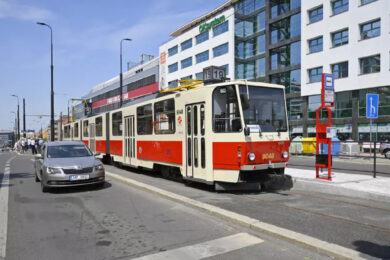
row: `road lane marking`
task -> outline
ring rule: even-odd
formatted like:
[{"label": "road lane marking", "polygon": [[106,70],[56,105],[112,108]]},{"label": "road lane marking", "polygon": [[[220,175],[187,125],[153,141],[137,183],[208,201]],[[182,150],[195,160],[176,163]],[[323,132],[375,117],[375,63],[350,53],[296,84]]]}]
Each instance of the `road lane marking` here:
[{"label": "road lane marking", "polygon": [[8,224],[8,205],[9,189],[9,185],[10,165],[12,160],[17,157],[13,157],[6,161],[3,177],[0,184],[0,258],[3,259],[5,258],[6,252],[7,228]]},{"label": "road lane marking", "polygon": [[160,196],[208,213],[209,214],[219,217],[227,221],[231,222],[258,232],[265,233],[292,243],[319,253],[342,259],[366,259],[361,254],[361,252],[332,243],[328,242],[300,233],[263,222],[253,218],[231,211],[209,204],[200,201],[194,200],[184,196],[170,192],[136,180],[106,171],[106,176],[128,184],[134,187],[156,194]]},{"label": "road lane marking", "polygon": [[249,234],[245,233],[239,233],[234,235],[233,235],[197,244],[175,249],[170,250],[163,252],[145,256],[135,259],[141,260],[168,259],[173,260],[177,259],[178,260],[186,259],[187,260],[195,260],[218,255],[250,246],[262,243],[265,241]]}]

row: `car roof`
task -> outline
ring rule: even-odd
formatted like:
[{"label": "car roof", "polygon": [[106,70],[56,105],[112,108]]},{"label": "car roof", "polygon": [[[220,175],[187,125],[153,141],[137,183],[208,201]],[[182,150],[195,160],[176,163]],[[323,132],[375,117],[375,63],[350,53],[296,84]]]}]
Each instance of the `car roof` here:
[{"label": "car roof", "polygon": [[83,145],[85,144],[79,141],[54,141],[52,142],[48,142],[47,141],[46,146],[54,146],[71,145]]}]

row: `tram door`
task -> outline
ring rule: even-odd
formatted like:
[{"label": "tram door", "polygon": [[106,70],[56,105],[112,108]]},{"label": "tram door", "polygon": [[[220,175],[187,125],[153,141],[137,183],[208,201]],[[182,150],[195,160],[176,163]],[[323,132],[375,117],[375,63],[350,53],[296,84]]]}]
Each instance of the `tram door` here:
[{"label": "tram door", "polygon": [[89,132],[90,136],[89,145],[90,150],[94,153],[96,152],[95,143],[95,124],[93,123],[89,125]]},{"label": "tram door", "polygon": [[186,153],[187,157],[186,168],[186,176],[192,178],[205,178],[205,119],[205,108],[204,103],[200,104],[186,105]]},{"label": "tram door", "polygon": [[125,155],[124,162],[127,164],[131,164],[135,157],[135,127],[134,122],[135,124],[134,116],[127,116],[129,117],[125,117],[125,139],[124,146],[125,144],[124,153],[124,157]]}]

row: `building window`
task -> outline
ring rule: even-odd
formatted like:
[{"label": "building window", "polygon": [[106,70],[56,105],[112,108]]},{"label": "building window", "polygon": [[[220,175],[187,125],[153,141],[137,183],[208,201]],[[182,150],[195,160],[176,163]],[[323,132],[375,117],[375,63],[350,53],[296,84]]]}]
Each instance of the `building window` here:
[{"label": "building window", "polygon": [[88,137],[88,123],[90,123],[86,120],[84,121],[83,122],[83,137]]},{"label": "building window", "polygon": [[255,63],[253,62],[249,62],[245,63],[238,63],[236,64],[235,73],[235,78],[238,79],[249,79],[247,80],[254,79],[255,77]]},{"label": "building window", "polygon": [[173,47],[169,49],[168,50],[168,56],[172,56],[178,53],[178,46],[177,45]]},{"label": "building window", "polygon": [[228,31],[228,21],[227,21],[223,23],[218,25],[213,28],[213,35],[214,37],[219,35],[223,33]]},{"label": "building window", "polygon": [[332,1],[332,7],[333,15],[336,15],[340,13],[348,11],[349,7],[349,0],[335,0],[337,1]]},{"label": "building window", "polygon": [[348,29],[346,29],[344,30],[332,33],[331,35],[332,41],[332,46],[335,47],[343,45],[348,44],[349,39],[349,33]]},{"label": "building window", "polygon": [[182,69],[186,68],[190,66],[192,66],[192,57],[188,57],[190,58],[187,58],[181,61],[181,67]]},{"label": "building window", "polygon": [[123,130],[122,121],[122,112],[117,112],[112,115],[112,132],[113,136],[122,136],[122,128]]},{"label": "building window", "polygon": [[290,120],[300,120],[303,118],[302,113],[302,100],[299,98],[293,98],[295,99],[291,99],[287,100],[287,104],[288,118]]},{"label": "building window", "polygon": [[200,72],[195,74],[195,78],[198,79],[203,80],[203,72]]},{"label": "building window", "polygon": [[209,59],[209,52],[207,49],[207,51],[200,53],[196,55],[196,62],[199,63],[206,61]]},{"label": "building window", "polygon": [[321,95],[315,95],[313,96],[309,96],[308,99],[308,118],[311,119],[316,119],[316,111],[321,105]]},{"label": "building window", "polygon": [[103,122],[102,117],[99,117],[95,119],[95,133],[96,137],[100,137],[103,136]]},{"label": "building window", "polygon": [[223,44],[214,48],[213,49],[213,56],[216,57],[223,55],[227,53],[228,53],[228,43],[224,43],[226,44]]},{"label": "building window", "polygon": [[293,38],[301,35],[301,13],[299,13],[292,16],[291,17],[290,24],[291,38]]},{"label": "building window", "polygon": [[379,36],[380,36],[380,20],[376,20],[371,22],[370,22],[360,25],[360,28],[361,40],[372,38]]},{"label": "building window", "polygon": [[230,74],[229,73],[229,65],[227,64],[220,67],[226,68],[225,69],[226,75]]},{"label": "building window", "polygon": [[165,100],[158,102],[157,101],[154,105],[154,112],[155,124],[154,122],[155,129],[155,133],[158,134],[171,134],[175,133],[175,106],[174,99],[167,99],[169,100]]},{"label": "building window", "polygon": [[187,49],[192,47],[192,39],[190,39],[181,43],[181,50],[183,51]]},{"label": "building window", "polygon": [[291,43],[293,44],[283,46],[279,48],[275,49],[271,52],[271,69],[273,70],[287,67],[288,66],[300,64],[301,52],[301,45],[299,40],[298,42]]},{"label": "building window", "polygon": [[178,70],[178,63],[177,62],[168,66],[168,72],[170,73],[174,72]]},{"label": "building window", "polygon": [[273,83],[278,84],[285,86],[285,90],[287,94],[292,93],[299,93],[301,88],[301,70],[297,69],[299,70],[292,70],[292,71],[275,74],[274,74],[270,77],[270,81]]},{"label": "building window", "polygon": [[174,88],[178,86],[179,82],[178,80],[173,80],[169,82],[168,83],[168,88]]},{"label": "building window", "polygon": [[265,34],[263,34],[257,37],[257,54],[260,54],[265,53],[266,42],[265,38]]},{"label": "building window", "polygon": [[323,36],[319,37],[315,39],[309,40],[309,53],[312,53],[319,52],[323,50],[323,37],[321,37]]},{"label": "building window", "polygon": [[196,44],[199,44],[209,39],[209,31],[206,31],[196,36]]},{"label": "building window", "polygon": [[323,6],[322,6],[320,7],[319,7],[309,11],[309,17],[310,23],[313,23],[319,21],[323,19]]},{"label": "building window", "polygon": [[380,72],[380,55],[376,55],[374,56],[362,58],[358,61],[360,61],[360,74],[367,74],[371,73]]},{"label": "building window", "polygon": [[363,5],[368,4],[372,2],[373,2],[378,0],[361,0],[361,5]]},{"label": "building window", "polygon": [[265,22],[266,20],[265,15],[265,11],[260,12],[257,16],[256,23],[257,21],[257,31],[261,31],[265,29]]},{"label": "building window", "polygon": [[309,76],[309,81],[310,83],[317,82],[321,82],[322,78],[322,71],[323,71],[322,67],[319,67],[311,69],[308,70]]},{"label": "building window", "polygon": [[335,79],[341,78],[345,78],[348,77],[348,62],[341,62],[343,63],[339,63],[331,65],[332,73],[333,74]]},{"label": "building window", "polygon": [[257,60],[257,77],[262,77],[266,75],[266,65],[265,58],[261,58]]},{"label": "building window", "polygon": [[153,132],[153,119],[152,108],[152,104],[148,104],[140,107],[137,107],[137,131],[138,135],[145,135],[152,134]]},{"label": "building window", "polygon": [[192,75],[187,75],[189,76],[182,77],[181,80],[192,79]]},{"label": "building window", "polygon": [[335,108],[332,116],[335,118],[348,118],[352,117],[352,91],[347,91],[343,92],[340,92],[336,93],[335,102]]}]

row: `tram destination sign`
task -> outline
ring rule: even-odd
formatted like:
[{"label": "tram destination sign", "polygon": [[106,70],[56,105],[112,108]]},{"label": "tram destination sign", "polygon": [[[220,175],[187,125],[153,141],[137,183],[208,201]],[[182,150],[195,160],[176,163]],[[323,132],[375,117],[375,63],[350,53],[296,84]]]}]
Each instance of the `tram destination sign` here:
[{"label": "tram destination sign", "polygon": [[206,83],[220,82],[224,80],[226,77],[226,69],[223,67],[210,66],[203,69],[203,81]]}]

